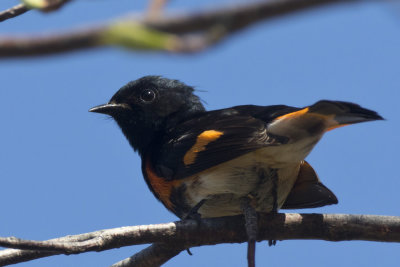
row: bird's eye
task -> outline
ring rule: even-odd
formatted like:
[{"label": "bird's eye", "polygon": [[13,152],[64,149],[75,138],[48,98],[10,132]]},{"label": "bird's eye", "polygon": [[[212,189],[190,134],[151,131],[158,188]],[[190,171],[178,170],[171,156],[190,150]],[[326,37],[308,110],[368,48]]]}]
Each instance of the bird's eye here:
[{"label": "bird's eye", "polygon": [[143,90],[140,96],[141,100],[145,102],[151,102],[155,99],[156,95],[154,91],[150,89],[147,89]]}]

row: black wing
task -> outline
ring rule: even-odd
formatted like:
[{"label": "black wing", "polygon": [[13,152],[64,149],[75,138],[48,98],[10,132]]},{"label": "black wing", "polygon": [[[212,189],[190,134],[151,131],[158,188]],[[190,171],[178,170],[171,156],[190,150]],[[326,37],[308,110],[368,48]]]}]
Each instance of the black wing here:
[{"label": "black wing", "polygon": [[208,112],[181,124],[176,128],[169,132],[160,149],[152,153],[153,162],[155,162],[156,170],[164,177],[168,179],[179,179],[184,178],[263,147],[267,146],[283,144],[287,141],[284,137],[270,135],[267,131],[267,124],[274,118],[297,109],[284,106],[261,107],[257,106],[239,106],[233,108]]}]

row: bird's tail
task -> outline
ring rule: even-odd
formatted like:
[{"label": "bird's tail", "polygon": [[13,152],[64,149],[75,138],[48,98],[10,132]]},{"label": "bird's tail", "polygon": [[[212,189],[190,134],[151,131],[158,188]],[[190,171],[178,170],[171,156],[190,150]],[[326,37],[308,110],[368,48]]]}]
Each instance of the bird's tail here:
[{"label": "bird's tail", "polygon": [[326,127],[325,131],[327,131],[343,126],[362,122],[378,120],[383,120],[383,118],[376,112],[362,107],[356,104],[348,102],[338,101],[334,101],[322,100],[306,108],[308,113],[323,117],[325,119]]},{"label": "bird's tail", "polygon": [[382,120],[383,118],[374,111],[362,107],[353,103],[337,101],[322,100],[314,104],[305,108],[289,113],[280,116],[276,118],[269,124],[268,129],[270,133],[295,139],[315,135],[319,135],[325,132],[342,126],[363,122],[377,120]]}]

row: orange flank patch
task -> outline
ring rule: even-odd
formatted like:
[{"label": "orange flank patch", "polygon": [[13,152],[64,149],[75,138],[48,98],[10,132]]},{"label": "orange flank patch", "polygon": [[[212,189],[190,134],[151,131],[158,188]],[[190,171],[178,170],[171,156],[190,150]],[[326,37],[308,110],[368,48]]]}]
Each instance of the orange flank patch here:
[{"label": "orange flank patch", "polygon": [[163,202],[166,207],[172,211],[174,210],[173,204],[171,202],[170,197],[173,189],[179,186],[183,181],[182,179],[169,181],[162,177],[159,177],[154,171],[151,165],[150,160],[147,160],[145,168],[147,178],[153,190],[157,195],[159,199]]},{"label": "orange flank patch", "polygon": [[223,132],[214,130],[208,130],[203,132],[199,135],[197,137],[196,143],[191,147],[189,151],[186,152],[183,159],[185,165],[193,164],[194,163],[198,153],[205,150],[206,145],[207,145],[211,142],[215,141],[223,135]]},{"label": "orange flank patch", "polygon": [[301,110],[290,113],[280,116],[274,120],[276,120],[294,118],[301,116],[305,114],[309,111],[308,107]]}]

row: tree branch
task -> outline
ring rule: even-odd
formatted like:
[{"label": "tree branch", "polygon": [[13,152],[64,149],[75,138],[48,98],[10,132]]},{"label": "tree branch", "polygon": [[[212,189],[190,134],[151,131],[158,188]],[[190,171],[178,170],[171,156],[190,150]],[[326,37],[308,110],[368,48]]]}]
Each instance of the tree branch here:
[{"label": "tree branch", "polygon": [[[40,1],[30,0],[26,0],[25,3],[19,4],[9,9],[0,12],[0,22],[10,19],[23,14],[28,11],[32,9],[38,9],[45,12],[53,11],[58,9],[66,3],[72,0],[50,0]],[[35,2],[39,2],[40,3],[35,5]]]},{"label": "tree branch", "polygon": [[[60,238],[47,241],[32,241],[13,238],[0,238],[0,245],[6,247],[31,249],[26,251],[16,250],[6,250],[0,251],[0,266],[6,265],[58,254],[76,254],[88,251],[100,251],[132,245],[164,242],[168,246],[177,246],[167,255],[177,254],[183,249],[204,245],[213,245],[223,243],[237,243],[246,242],[247,238],[244,226],[243,216],[233,216],[220,218],[204,219],[199,222],[191,220],[155,225],[132,226],[105,230],[79,235]],[[279,240],[304,239],[317,239],[329,241],[359,240],[389,242],[400,242],[400,217],[368,215],[322,214],[279,214],[275,215],[259,214],[258,223],[259,230],[257,240],[268,240],[272,238]],[[158,244],[154,247],[147,248],[148,252],[142,252],[132,257],[130,261],[150,261],[145,255],[154,255],[154,251],[164,251]],[[165,255],[160,255],[160,260],[163,256],[165,261]]]},{"label": "tree branch", "polygon": [[116,263],[109,267],[130,267],[134,266],[151,267],[156,267],[160,266],[169,260],[177,255],[186,248],[181,244],[173,244],[155,243],[132,256]]},{"label": "tree branch", "polygon": [[24,4],[19,4],[11,8],[0,12],[0,22],[13,18],[22,14],[30,10],[31,9],[27,8]]},{"label": "tree branch", "polygon": [[[226,7],[202,12],[183,15],[171,14],[163,17],[147,18],[122,18],[115,22],[85,30],[73,30],[61,34],[18,38],[14,37],[0,37],[0,57],[10,57],[33,56],[58,53],[103,46],[122,46],[133,49],[159,50],[177,53],[198,52],[219,42],[225,37],[254,24],[258,22],[299,11],[328,4],[357,2],[362,0],[269,0],[267,1],[255,2],[244,5]],[[197,38],[192,38],[194,33]],[[151,38],[147,37],[149,32]],[[138,44],[136,38],[140,39]],[[143,40],[148,42],[143,44]],[[155,35],[158,39],[154,40]]]},{"label": "tree branch", "polygon": [[149,4],[147,12],[147,16],[151,19],[157,18],[157,17],[161,16],[165,6],[167,4],[168,0],[149,0],[150,4]]}]

